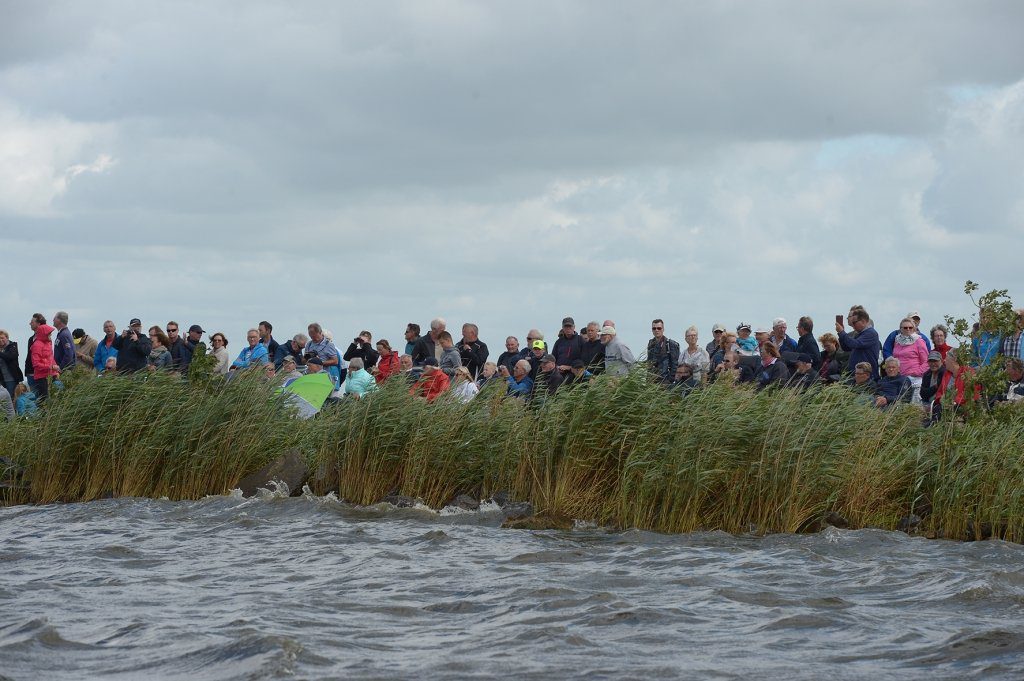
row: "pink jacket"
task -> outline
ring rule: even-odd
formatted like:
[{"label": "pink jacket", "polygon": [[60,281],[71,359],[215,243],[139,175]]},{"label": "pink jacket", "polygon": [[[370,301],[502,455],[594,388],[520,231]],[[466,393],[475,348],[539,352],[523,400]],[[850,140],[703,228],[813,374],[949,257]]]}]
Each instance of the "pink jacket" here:
[{"label": "pink jacket", "polygon": [[33,368],[33,377],[36,381],[59,375],[59,371],[53,370],[54,363],[54,355],[50,335],[55,329],[51,325],[41,324],[35,329],[35,342],[31,344],[30,352]]},{"label": "pink jacket", "polygon": [[898,343],[894,343],[893,348],[893,356],[897,358],[900,363],[900,374],[903,376],[922,377],[928,370],[927,361],[928,351],[923,338],[919,337],[912,345],[901,345]]}]

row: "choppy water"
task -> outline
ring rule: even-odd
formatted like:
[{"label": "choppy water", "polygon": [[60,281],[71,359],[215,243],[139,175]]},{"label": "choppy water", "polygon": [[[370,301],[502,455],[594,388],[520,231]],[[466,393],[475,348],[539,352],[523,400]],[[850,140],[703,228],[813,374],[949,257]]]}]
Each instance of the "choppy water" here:
[{"label": "choppy water", "polygon": [[857,679],[1024,678],[1024,547],[999,542],[961,543],[923,540],[889,532],[829,530],[814,536],[735,537],[721,533],[668,536],[636,531],[525,532],[499,529],[497,512],[438,515],[424,510],[350,507],[331,499],[218,497],[196,502],[114,500],[84,504],[0,509],[0,676],[12,679],[137,679],[392,678],[746,678]]}]

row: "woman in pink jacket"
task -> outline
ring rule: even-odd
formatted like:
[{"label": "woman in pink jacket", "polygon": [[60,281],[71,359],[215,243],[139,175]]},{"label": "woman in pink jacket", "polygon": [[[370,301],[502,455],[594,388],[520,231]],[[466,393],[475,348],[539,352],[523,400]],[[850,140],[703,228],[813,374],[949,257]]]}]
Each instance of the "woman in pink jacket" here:
[{"label": "woman in pink jacket", "polygon": [[921,401],[920,392],[922,378],[929,369],[927,364],[928,350],[924,340],[916,331],[916,325],[912,319],[906,318],[901,321],[899,331],[894,341],[893,350],[893,356],[899,360],[900,374],[910,379],[914,387],[913,402],[918,405]]},{"label": "woman in pink jacket", "polygon": [[29,325],[35,333],[35,341],[31,344],[30,351],[33,370],[34,388],[37,398],[37,403],[43,403],[48,395],[50,378],[58,376],[60,372],[55,362],[52,342],[50,336],[55,329],[51,326],[40,320],[41,315],[34,315]]}]

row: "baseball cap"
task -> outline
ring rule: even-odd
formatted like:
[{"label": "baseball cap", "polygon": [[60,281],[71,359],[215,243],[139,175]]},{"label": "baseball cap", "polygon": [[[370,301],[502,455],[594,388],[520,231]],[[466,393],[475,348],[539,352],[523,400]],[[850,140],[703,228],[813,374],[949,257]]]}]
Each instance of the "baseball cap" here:
[{"label": "baseball cap", "polygon": [[574,318],[570,317],[565,317],[562,321],[562,325],[563,327],[568,325],[575,326]]},{"label": "baseball cap", "polygon": [[929,352],[928,357],[927,356],[928,361],[936,360],[938,361],[942,361],[942,356],[940,352],[932,350],[934,351]]},{"label": "baseball cap", "polygon": [[142,322],[139,318],[132,318],[130,321],[129,326],[137,326],[135,325],[141,326]]},{"label": "baseball cap", "polygon": [[427,357],[422,362],[423,366],[431,366],[435,367],[439,366],[438,360],[434,357]]},{"label": "baseball cap", "polygon": [[720,323],[716,323],[713,327],[713,333],[716,332],[722,331],[722,332],[726,331],[726,327],[722,324]]},{"label": "baseball cap", "polygon": [[194,324],[190,326],[189,331],[191,333],[196,332],[201,333],[205,333],[204,329],[199,325],[198,324]]},{"label": "baseball cap", "polygon": [[800,353],[797,358],[797,362],[804,363],[812,363],[812,359],[809,354],[804,353]]},{"label": "baseball cap", "polygon": [[742,330],[748,330],[748,331],[752,329],[752,327],[749,323],[743,322],[742,322],[736,327],[736,331],[738,332]]},{"label": "baseball cap", "polygon": [[611,326],[605,326],[600,329],[600,335],[608,335],[615,336],[617,332],[615,328]]},{"label": "baseball cap", "polygon": [[550,362],[555,363],[556,361],[555,357],[550,354],[546,354],[541,357],[540,362],[542,363],[546,362]]},{"label": "baseball cap", "polygon": [[317,355],[313,355],[308,357],[306,361],[307,364],[313,364],[323,366],[323,360]]},{"label": "baseball cap", "polygon": [[531,348],[535,348],[544,349],[546,346],[543,340],[538,339],[531,342]]}]

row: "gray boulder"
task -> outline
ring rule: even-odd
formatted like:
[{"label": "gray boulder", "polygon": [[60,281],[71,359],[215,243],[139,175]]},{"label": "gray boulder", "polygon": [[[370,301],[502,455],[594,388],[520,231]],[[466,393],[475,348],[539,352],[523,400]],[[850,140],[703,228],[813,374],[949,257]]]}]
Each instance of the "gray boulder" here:
[{"label": "gray boulder", "polygon": [[257,494],[258,489],[273,489],[272,481],[282,482],[286,484],[291,496],[301,495],[303,486],[308,480],[310,476],[310,470],[304,458],[298,449],[292,449],[268,464],[259,470],[244,477],[237,485],[244,497],[251,497]]}]

